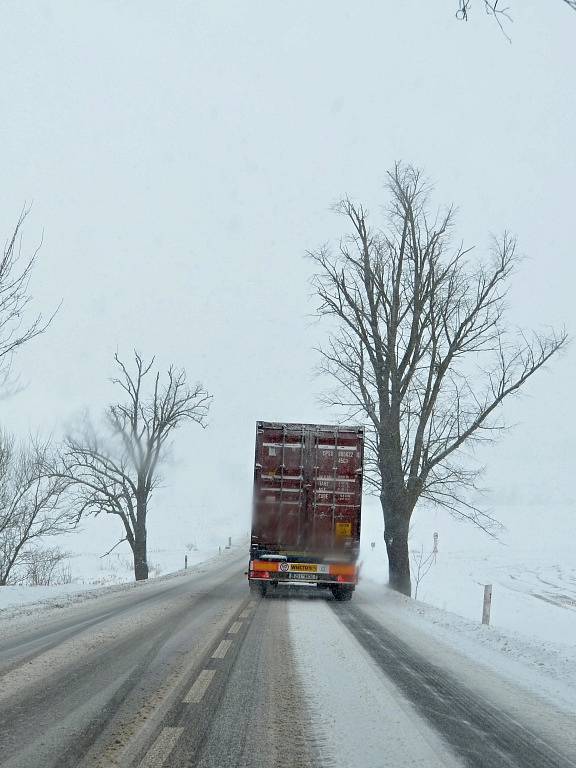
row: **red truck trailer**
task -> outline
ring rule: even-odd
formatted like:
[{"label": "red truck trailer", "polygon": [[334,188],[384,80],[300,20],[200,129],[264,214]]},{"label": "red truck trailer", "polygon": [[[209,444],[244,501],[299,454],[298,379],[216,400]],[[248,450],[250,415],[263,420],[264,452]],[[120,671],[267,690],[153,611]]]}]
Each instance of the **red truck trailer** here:
[{"label": "red truck trailer", "polygon": [[283,584],[315,585],[319,588],[330,589],[337,600],[350,600],[358,579],[357,565],[360,537],[364,427],[333,426],[287,423],[257,422],[251,544],[248,576],[251,589],[265,595],[268,589]]}]

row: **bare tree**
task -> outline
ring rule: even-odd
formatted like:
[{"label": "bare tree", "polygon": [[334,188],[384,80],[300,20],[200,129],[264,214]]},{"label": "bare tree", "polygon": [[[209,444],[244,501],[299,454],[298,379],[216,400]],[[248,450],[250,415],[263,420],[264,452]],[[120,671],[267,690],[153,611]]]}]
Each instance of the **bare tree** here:
[{"label": "bare tree", "polygon": [[[115,546],[127,540],[133,552],[135,579],[140,580],[148,578],[147,548],[147,519],[150,498],[160,479],[158,468],[168,446],[168,442],[174,430],[187,420],[205,427],[211,397],[199,383],[189,388],[184,371],[170,367],[163,382],[159,372],[153,372],[154,360],[147,362],[135,351],[134,356],[134,371],[130,371],[117,354],[115,360],[120,372],[113,381],[124,394],[124,400],[108,407],[106,414],[104,436],[98,434],[88,422],[80,435],[67,437],[62,459],[65,476],[74,483],[75,507],[79,515],[104,513],[116,516],[121,520],[125,535]],[[152,390],[146,395],[144,389],[149,380]]]},{"label": "bare tree", "polygon": [[0,586],[5,585],[21,567],[25,570],[27,558],[40,539],[65,533],[71,530],[77,522],[75,515],[64,503],[63,497],[67,484],[65,479],[45,470],[53,464],[50,442],[32,441],[28,444],[18,447],[12,437],[2,435],[0,449]]},{"label": "bare tree", "polygon": [[73,582],[70,567],[67,563],[70,554],[57,546],[37,546],[27,550],[22,558],[18,569],[21,574],[21,580],[31,586],[48,586],[52,584],[67,584]]},{"label": "bare tree", "polygon": [[469,491],[475,488],[479,471],[464,451],[504,429],[500,406],[506,398],[518,392],[528,379],[567,343],[566,333],[530,334],[512,332],[505,322],[505,298],[509,280],[518,262],[515,240],[508,234],[492,242],[490,257],[485,263],[470,262],[470,250],[452,243],[454,209],[432,215],[429,209],[429,190],[417,169],[399,164],[388,174],[389,203],[385,229],[370,227],[367,210],[346,198],[335,207],[351,227],[351,234],[343,239],[336,254],[326,247],[310,254],[318,269],[313,282],[320,301],[319,313],[337,318],[336,329],[322,352],[323,369],[338,381],[337,390],[325,399],[329,405],[345,406],[348,418],[366,418],[371,425],[366,478],[381,499],[391,587],[410,595],[411,588],[407,528],[418,500],[426,499],[489,531],[493,519],[469,500]]},{"label": "bare tree", "polygon": [[418,594],[420,583],[430,571],[435,562],[435,556],[434,552],[425,553],[423,545],[421,545],[420,549],[412,550],[412,570],[414,586],[414,599],[418,599]]},{"label": "bare tree", "polygon": [[42,243],[40,243],[28,258],[22,255],[22,229],[29,212],[27,208],[20,215],[14,230],[4,246],[0,259],[0,383],[6,385],[9,375],[13,355],[23,345],[45,331],[53,319],[54,315],[46,320],[38,313],[27,325],[22,321],[30,302],[29,285],[32,272]]}]

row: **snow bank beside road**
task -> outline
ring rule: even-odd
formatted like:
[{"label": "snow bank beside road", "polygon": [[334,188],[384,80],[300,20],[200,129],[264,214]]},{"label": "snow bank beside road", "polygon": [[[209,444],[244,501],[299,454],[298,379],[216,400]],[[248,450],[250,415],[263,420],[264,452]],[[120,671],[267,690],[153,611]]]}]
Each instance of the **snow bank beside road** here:
[{"label": "snow bank beside road", "polygon": [[92,587],[88,586],[80,586],[76,584],[68,584],[64,585],[44,586],[6,586],[0,587],[0,612],[8,608],[17,607],[57,599],[63,599],[67,600]]},{"label": "snow bank beside road", "polygon": [[576,646],[543,640],[506,629],[484,626],[478,621],[474,622],[457,615],[399,595],[379,585],[364,580],[356,592],[355,603],[384,626],[429,659],[448,669],[457,668],[468,670],[471,684],[481,687],[487,685],[488,675],[482,675],[480,665],[497,676],[547,699],[552,703],[572,713],[576,710]]},{"label": "snow bank beside road", "polygon": [[[41,587],[23,586],[12,586],[0,587],[0,620],[29,615],[33,615],[40,610],[64,607],[116,591],[143,588],[148,584],[191,574],[205,567],[227,559],[231,556],[237,556],[241,545],[237,545],[230,550],[223,550],[221,554],[215,554],[211,551],[192,553],[194,557],[189,556],[188,570],[176,569],[150,579],[146,582],[134,582],[132,572],[122,570],[123,578],[113,581],[101,581],[98,577],[98,571],[86,569],[84,577],[86,583],[76,583]],[[92,555],[90,559],[83,555],[84,563],[96,562],[98,555]],[[173,558],[173,565],[180,561]],[[163,550],[169,553],[173,550]]]}]

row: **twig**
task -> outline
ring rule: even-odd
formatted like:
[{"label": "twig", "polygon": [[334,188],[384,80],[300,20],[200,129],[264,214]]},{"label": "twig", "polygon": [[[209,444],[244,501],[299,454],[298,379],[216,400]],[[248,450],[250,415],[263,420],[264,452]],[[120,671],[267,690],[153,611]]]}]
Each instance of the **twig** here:
[{"label": "twig", "polygon": [[101,559],[107,556],[118,546],[125,541],[127,541],[127,537],[125,537],[119,541],[108,551],[99,557]]}]

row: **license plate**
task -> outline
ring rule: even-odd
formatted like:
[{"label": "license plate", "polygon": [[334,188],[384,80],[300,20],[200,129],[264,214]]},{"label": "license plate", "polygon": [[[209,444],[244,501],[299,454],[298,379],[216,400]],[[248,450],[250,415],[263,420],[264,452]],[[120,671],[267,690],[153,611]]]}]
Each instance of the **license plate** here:
[{"label": "license plate", "polygon": [[317,574],[313,573],[307,573],[291,572],[289,575],[291,580],[299,580],[312,581],[318,578]]}]

